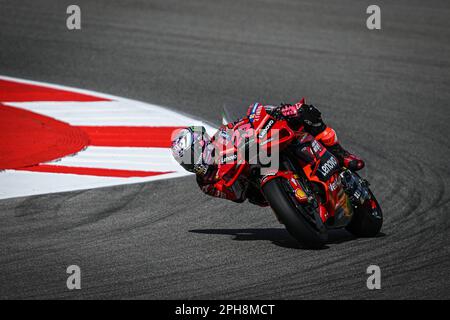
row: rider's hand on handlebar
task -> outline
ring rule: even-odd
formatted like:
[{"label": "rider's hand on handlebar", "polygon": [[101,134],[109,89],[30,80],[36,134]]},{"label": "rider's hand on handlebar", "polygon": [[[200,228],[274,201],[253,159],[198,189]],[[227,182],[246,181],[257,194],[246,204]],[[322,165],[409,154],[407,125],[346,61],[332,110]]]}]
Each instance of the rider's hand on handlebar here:
[{"label": "rider's hand on handlebar", "polygon": [[289,104],[283,104],[282,102],[279,109],[284,117],[293,118],[298,116],[301,111],[301,108],[297,108],[297,106]]}]

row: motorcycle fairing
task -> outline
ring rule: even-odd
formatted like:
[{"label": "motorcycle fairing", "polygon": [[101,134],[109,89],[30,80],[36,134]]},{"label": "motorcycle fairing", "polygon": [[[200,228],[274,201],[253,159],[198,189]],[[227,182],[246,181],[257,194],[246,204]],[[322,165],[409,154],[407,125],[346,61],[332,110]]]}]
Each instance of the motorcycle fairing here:
[{"label": "motorcycle fairing", "polygon": [[[345,225],[352,216],[353,211],[349,203],[348,197],[344,191],[339,176],[340,167],[337,160],[322,144],[309,134],[304,132],[295,132],[290,128],[285,120],[277,120],[267,113],[261,105],[254,107],[250,114],[252,119],[246,118],[226,126],[232,133],[231,139],[222,139],[223,144],[219,159],[225,159],[231,155],[238,154],[231,162],[220,163],[217,177],[219,181],[216,186],[218,189],[231,188],[238,178],[244,171],[249,170],[249,165],[247,161],[239,156],[238,147],[244,142],[258,143],[259,147],[268,148],[276,146],[281,150],[290,145],[295,138],[305,147],[304,152],[311,156],[313,161],[306,163],[297,159],[305,174],[308,179],[322,188],[324,197],[323,206],[320,207],[320,219],[330,227]],[[301,205],[308,202],[307,193],[298,182],[295,173],[283,170],[279,170],[261,177],[261,187],[270,180],[277,178],[282,178],[286,180],[296,201]]]},{"label": "motorcycle fairing", "polygon": [[325,151],[320,158],[317,166],[313,174],[315,174],[321,181],[325,182],[329,180],[333,175],[340,171],[340,167],[338,161],[329,151]]}]

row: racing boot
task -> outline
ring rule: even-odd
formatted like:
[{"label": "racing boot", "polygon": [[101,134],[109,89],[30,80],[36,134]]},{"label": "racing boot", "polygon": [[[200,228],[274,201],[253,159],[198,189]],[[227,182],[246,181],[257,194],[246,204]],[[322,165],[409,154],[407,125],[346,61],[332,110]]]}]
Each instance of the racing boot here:
[{"label": "racing boot", "polygon": [[352,154],[346,150],[338,143],[335,143],[337,144],[331,146],[327,146],[327,148],[339,161],[341,166],[349,169],[352,171],[357,171],[362,169],[365,165],[364,161],[358,157],[356,155]]},{"label": "racing boot", "polygon": [[362,169],[365,165],[364,161],[355,155],[349,152],[342,147],[339,142],[336,134],[335,130],[327,126],[321,133],[316,136],[316,137],[338,160],[341,166],[349,169],[353,171],[357,171]]}]

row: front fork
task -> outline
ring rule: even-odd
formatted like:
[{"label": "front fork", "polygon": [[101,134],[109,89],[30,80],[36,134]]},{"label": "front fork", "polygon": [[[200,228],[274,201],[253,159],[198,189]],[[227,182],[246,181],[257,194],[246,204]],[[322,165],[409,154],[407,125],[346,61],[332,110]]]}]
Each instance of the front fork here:
[{"label": "front fork", "polygon": [[367,200],[371,199],[370,193],[368,189],[369,184],[368,181],[361,178],[351,171],[346,168],[340,175],[341,181],[345,192],[349,197],[351,204],[356,207],[361,205]]}]

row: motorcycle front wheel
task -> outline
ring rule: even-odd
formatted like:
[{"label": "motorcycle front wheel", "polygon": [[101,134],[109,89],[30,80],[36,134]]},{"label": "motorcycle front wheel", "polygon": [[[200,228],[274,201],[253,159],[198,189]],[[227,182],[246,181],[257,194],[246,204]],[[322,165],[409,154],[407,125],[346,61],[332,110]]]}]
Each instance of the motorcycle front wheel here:
[{"label": "motorcycle front wheel", "polygon": [[366,200],[363,204],[354,209],[354,213],[351,222],[345,227],[348,231],[356,236],[361,237],[374,237],[380,232],[383,222],[383,214],[380,206],[378,202],[373,194],[369,188],[370,199]]},{"label": "motorcycle front wheel", "polygon": [[285,226],[290,235],[296,239],[301,244],[310,248],[319,248],[323,247],[327,240],[328,236],[327,232],[318,228],[314,224],[313,219],[310,212],[300,206],[296,206],[292,199],[287,192],[283,184],[284,183],[283,178],[276,178],[267,182],[262,189],[265,197],[279,219]]}]

